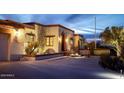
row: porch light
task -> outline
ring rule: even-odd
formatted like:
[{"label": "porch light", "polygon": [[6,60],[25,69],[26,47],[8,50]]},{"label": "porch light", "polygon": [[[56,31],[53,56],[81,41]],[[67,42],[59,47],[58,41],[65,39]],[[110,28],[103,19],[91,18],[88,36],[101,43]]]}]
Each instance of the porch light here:
[{"label": "porch light", "polygon": [[61,40],[61,37],[58,38],[61,43],[62,38]]},{"label": "porch light", "polygon": [[17,42],[22,42],[24,38],[23,39],[23,35],[22,31],[18,30],[20,29],[15,29],[15,38]]},{"label": "porch light", "polygon": [[18,30],[16,30],[16,36],[17,38],[21,36],[21,32]]},{"label": "porch light", "polygon": [[67,37],[65,41],[68,42],[68,38]]}]

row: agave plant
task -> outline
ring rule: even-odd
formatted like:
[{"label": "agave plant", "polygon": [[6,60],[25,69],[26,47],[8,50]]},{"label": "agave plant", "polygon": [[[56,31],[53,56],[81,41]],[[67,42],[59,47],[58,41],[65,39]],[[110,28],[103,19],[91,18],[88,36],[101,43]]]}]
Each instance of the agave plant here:
[{"label": "agave plant", "polygon": [[30,57],[32,57],[36,56],[36,55],[38,52],[39,43],[37,42],[33,42],[29,44],[28,45],[25,49],[26,55]]}]

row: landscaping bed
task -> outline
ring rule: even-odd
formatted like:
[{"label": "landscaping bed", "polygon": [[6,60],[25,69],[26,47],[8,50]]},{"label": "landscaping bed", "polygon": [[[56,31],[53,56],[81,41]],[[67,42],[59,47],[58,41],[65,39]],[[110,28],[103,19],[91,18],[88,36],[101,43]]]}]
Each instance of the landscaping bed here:
[{"label": "landscaping bed", "polygon": [[99,64],[104,68],[109,68],[109,69],[117,71],[117,72],[124,71],[124,62],[121,60],[119,60],[121,59],[116,56],[103,55],[99,57],[101,58],[100,59]]}]

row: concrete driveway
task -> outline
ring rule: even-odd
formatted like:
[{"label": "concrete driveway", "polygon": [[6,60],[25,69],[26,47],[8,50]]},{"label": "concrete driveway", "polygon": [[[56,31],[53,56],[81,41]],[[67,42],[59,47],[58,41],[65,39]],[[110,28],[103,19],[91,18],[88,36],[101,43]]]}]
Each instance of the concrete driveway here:
[{"label": "concrete driveway", "polygon": [[53,59],[49,59],[40,61],[32,62],[0,62],[0,78],[7,78],[12,79],[10,78],[23,79],[110,79],[119,78],[123,78],[120,74],[113,71],[107,69],[103,69],[98,63],[99,57],[96,57],[94,56],[89,58],[79,57],[75,57],[77,58],[71,57],[62,57]]}]

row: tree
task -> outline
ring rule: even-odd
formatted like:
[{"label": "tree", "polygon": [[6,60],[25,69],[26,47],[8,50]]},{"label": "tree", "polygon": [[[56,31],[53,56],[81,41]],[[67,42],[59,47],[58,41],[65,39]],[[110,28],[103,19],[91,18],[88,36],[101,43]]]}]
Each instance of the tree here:
[{"label": "tree", "polygon": [[104,43],[112,46],[116,48],[114,49],[117,53],[117,56],[121,56],[121,50],[122,46],[121,48],[121,43],[124,42],[124,32],[123,27],[111,26],[113,27],[106,27],[104,31],[100,34],[100,38],[102,39]]}]

